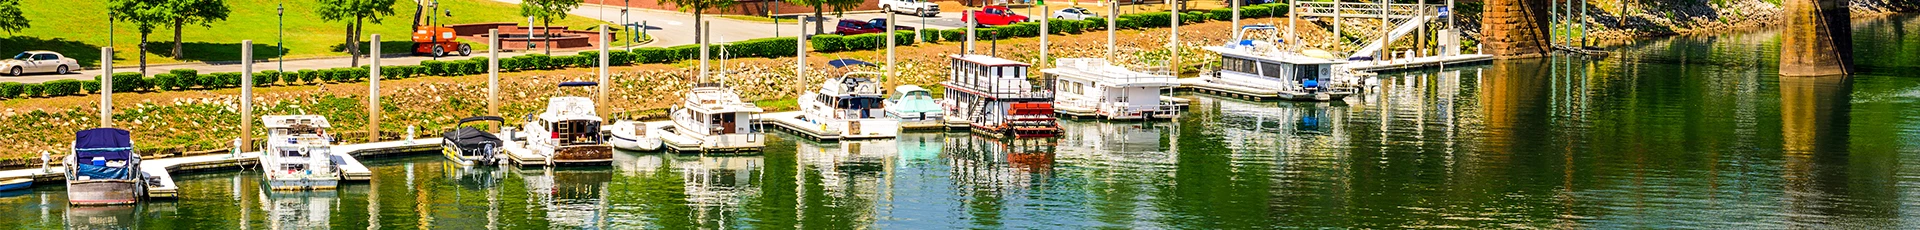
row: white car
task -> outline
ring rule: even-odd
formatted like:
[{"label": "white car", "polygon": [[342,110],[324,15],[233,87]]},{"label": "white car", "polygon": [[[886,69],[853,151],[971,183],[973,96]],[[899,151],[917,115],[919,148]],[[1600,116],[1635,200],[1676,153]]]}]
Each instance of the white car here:
[{"label": "white car", "polygon": [[1099,18],[1098,15],[1084,8],[1078,7],[1073,7],[1071,8],[1062,9],[1053,13],[1053,17],[1057,19],[1083,20],[1089,18]]},{"label": "white car", "polygon": [[931,17],[937,15],[940,11],[939,5],[928,0],[880,0],[879,4],[881,8],[890,12],[899,13],[908,13],[923,17]]},{"label": "white car", "polygon": [[58,53],[50,51],[37,51],[25,51],[9,59],[4,60],[0,60],[0,71],[5,71],[5,73],[14,76],[20,76],[27,73],[46,72],[50,72],[60,74],[66,74],[79,67],[76,60],[65,57]]}]

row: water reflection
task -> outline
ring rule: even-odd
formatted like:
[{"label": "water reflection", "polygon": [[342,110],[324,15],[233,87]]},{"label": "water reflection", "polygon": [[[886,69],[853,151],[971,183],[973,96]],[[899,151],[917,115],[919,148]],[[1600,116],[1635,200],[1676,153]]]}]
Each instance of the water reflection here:
[{"label": "water reflection", "polygon": [[596,167],[562,167],[522,168],[516,171],[526,182],[527,190],[538,204],[544,205],[547,213],[545,219],[556,227],[579,228],[607,228],[606,218],[608,186],[614,177],[611,168],[603,166]]},{"label": "water reflection", "polygon": [[265,213],[268,229],[314,229],[329,228],[332,206],[338,197],[337,191],[276,191],[269,189],[261,189],[258,202]]}]

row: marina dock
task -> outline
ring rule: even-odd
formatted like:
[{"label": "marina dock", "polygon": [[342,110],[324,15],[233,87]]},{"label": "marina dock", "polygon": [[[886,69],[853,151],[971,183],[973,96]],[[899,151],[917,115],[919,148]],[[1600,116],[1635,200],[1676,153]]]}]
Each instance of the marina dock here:
[{"label": "marina dock", "polygon": [[1443,57],[1437,56],[1420,57],[1397,59],[1377,62],[1371,61],[1351,61],[1336,67],[1343,67],[1353,71],[1366,72],[1386,72],[1415,70],[1429,68],[1436,68],[1445,65],[1465,65],[1491,61],[1495,58],[1491,55],[1481,54],[1464,54]]},{"label": "marina dock", "polygon": [[783,130],[817,141],[828,142],[843,139],[839,134],[839,130],[831,129],[823,125],[819,125],[799,119],[801,113],[797,111],[791,111],[789,112],[783,112],[767,113],[762,115],[760,120],[754,121],[763,124],[769,124],[773,127]]},{"label": "marina dock", "polygon": [[1262,100],[1278,98],[1280,93],[1276,90],[1269,90],[1252,88],[1212,82],[1206,81],[1213,78],[1203,77],[1195,77],[1191,78],[1182,78],[1175,80],[1181,85],[1174,88],[1177,90],[1183,90],[1247,99]]},{"label": "marina dock", "polygon": [[525,148],[521,142],[512,142],[513,144],[509,144],[500,150],[513,163],[520,166],[543,166],[548,165],[550,159],[546,156],[535,154],[532,150]]},{"label": "marina dock", "polygon": [[[257,166],[261,152],[245,152],[237,155],[225,154],[214,154],[146,160],[141,163],[140,171],[148,178],[148,198],[177,198],[179,189],[171,173],[226,169],[238,169],[249,166]],[[439,138],[426,138],[428,139],[402,140],[372,143],[335,145],[331,158],[340,169],[343,181],[369,181],[373,173],[355,157],[385,155],[432,150],[438,148]],[[0,180],[19,178],[33,178],[37,182],[55,182],[64,181],[64,171],[57,166],[44,171],[38,168],[0,171]]]}]

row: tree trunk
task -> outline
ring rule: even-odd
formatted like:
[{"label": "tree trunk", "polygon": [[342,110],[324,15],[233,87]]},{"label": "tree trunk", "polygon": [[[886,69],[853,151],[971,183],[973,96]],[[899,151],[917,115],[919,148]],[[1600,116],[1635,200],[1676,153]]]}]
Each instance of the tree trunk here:
[{"label": "tree trunk", "polygon": [[143,76],[147,73],[146,69],[147,65],[147,48],[148,36],[150,33],[150,31],[143,31],[140,36],[139,51],[139,71]]},{"label": "tree trunk", "polygon": [[543,43],[547,43],[543,46],[545,55],[551,55],[551,48],[553,45],[551,42],[552,35],[550,26],[551,18],[546,16],[542,21],[543,33],[546,33],[542,36],[543,38]]},{"label": "tree trunk", "polygon": [[347,48],[350,55],[350,67],[358,67],[359,56],[358,37],[359,33],[358,29],[359,25],[357,23],[349,23],[348,27]]},{"label": "tree trunk", "polygon": [[172,57],[176,59],[181,59],[182,55],[182,43],[181,39],[182,35],[181,29],[182,29],[184,23],[184,19],[176,19],[173,25],[173,29],[174,29]]},{"label": "tree trunk", "polygon": [[705,25],[703,18],[704,14],[698,10],[695,10],[695,40],[696,44],[703,42],[701,41],[706,38],[704,25]]},{"label": "tree trunk", "polygon": [[824,33],[824,25],[825,21],[823,19],[823,7],[820,5],[826,3],[822,2],[814,5],[815,12],[814,17],[816,28],[815,34]]}]

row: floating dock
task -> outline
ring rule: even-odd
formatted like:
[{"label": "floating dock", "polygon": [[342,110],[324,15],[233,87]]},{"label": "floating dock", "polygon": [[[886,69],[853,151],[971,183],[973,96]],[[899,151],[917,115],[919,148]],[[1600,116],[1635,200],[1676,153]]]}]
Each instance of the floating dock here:
[{"label": "floating dock", "polygon": [[1429,68],[1436,68],[1445,65],[1465,65],[1491,61],[1495,58],[1491,55],[1481,54],[1462,54],[1442,57],[1438,56],[1420,57],[1397,59],[1377,62],[1373,61],[1350,61],[1339,66],[1350,70],[1364,72],[1380,72],[1403,71],[1415,70]]},{"label": "floating dock", "polygon": [[[177,198],[179,188],[170,173],[177,172],[229,169],[247,166],[257,166],[261,152],[245,152],[237,155],[225,154],[213,154],[145,160],[141,164],[140,170],[148,180],[148,198]],[[335,145],[331,157],[340,170],[343,181],[363,181],[370,180],[372,172],[355,158],[362,156],[382,155],[433,150],[438,148],[439,138],[424,139],[405,140],[357,144]],[[37,169],[25,169],[0,171],[0,180],[19,178],[32,178],[39,182],[53,182],[64,181],[64,170],[57,167],[44,171]]]},{"label": "floating dock", "polygon": [[535,153],[530,149],[526,149],[522,141],[507,141],[511,143],[500,149],[503,154],[514,164],[521,166],[544,166],[550,163],[549,157]]},{"label": "floating dock", "polygon": [[831,129],[823,125],[819,125],[799,119],[800,112],[796,111],[787,112],[767,113],[760,116],[760,120],[754,121],[763,124],[770,124],[774,127],[783,130],[817,141],[826,142],[837,141],[843,139],[839,134],[839,130]]},{"label": "floating dock", "polygon": [[1209,77],[1195,77],[1191,78],[1181,78],[1175,81],[1181,84],[1174,89],[1213,94],[1244,99],[1259,100],[1275,99],[1280,97],[1278,90],[1270,90],[1216,83],[1208,81]]}]

